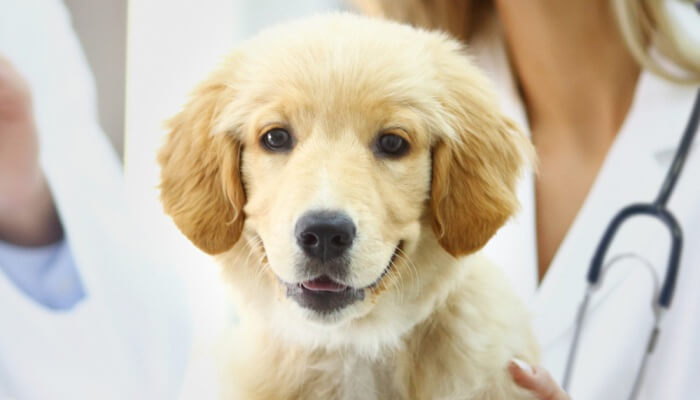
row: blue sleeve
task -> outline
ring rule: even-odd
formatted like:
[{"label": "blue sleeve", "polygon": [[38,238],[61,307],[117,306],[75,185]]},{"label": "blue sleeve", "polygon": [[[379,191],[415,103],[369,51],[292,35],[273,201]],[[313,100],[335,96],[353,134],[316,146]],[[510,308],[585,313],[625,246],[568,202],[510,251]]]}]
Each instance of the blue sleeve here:
[{"label": "blue sleeve", "polygon": [[0,241],[0,274],[5,275],[1,279],[7,278],[18,290],[35,302],[51,310],[59,311],[70,309],[85,297],[85,292],[68,244],[65,239],[58,243],[46,246],[33,248],[24,248]]}]

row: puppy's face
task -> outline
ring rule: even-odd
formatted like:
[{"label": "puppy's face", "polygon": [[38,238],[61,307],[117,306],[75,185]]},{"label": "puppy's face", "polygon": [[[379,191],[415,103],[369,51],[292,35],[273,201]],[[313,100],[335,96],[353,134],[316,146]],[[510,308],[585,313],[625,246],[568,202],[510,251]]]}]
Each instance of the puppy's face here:
[{"label": "puppy's face", "polygon": [[461,256],[479,249],[515,210],[514,182],[529,145],[499,113],[486,83],[455,43],[445,37],[386,22],[345,15],[309,19],[267,31],[230,56],[218,71],[198,88],[188,106],[171,121],[172,132],[161,154],[163,203],[178,226],[202,251],[220,255],[234,282],[257,306],[271,308],[260,312],[292,313],[303,320],[342,327],[371,314],[378,305],[411,308],[410,299],[397,295],[400,291],[418,293],[440,277],[417,264],[417,252]]},{"label": "puppy's face", "polygon": [[258,236],[270,267],[291,302],[296,303],[308,318],[321,321],[334,321],[366,312],[371,296],[385,287],[383,279],[391,280],[392,264],[417,242],[430,190],[431,166],[431,140],[418,111],[413,109],[404,96],[382,91],[382,77],[367,77],[365,83],[350,74],[353,64],[341,64],[325,77],[320,77],[312,71],[280,80],[258,73],[258,79],[275,83],[254,96],[260,99],[257,112],[246,129],[242,165],[247,201],[244,207],[246,228]]}]

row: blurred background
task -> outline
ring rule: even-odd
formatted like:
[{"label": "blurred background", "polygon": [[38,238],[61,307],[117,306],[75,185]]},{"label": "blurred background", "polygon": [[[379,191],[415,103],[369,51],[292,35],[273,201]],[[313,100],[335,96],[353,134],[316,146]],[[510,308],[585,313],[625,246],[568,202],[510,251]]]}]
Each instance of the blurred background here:
[{"label": "blurred background", "polygon": [[[70,11],[75,29],[78,35],[97,83],[100,122],[119,156],[124,156],[124,135],[127,34],[127,16],[128,0],[65,0],[65,4]],[[324,10],[346,9],[344,0],[305,0],[292,2],[279,0],[243,1],[230,0],[194,7],[202,12],[201,17],[207,18],[213,15],[209,6],[234,12],[221,20],[230,28],[230,45],[270,24],[279,21]],[[181,17],[185,18],[197,16],[189,13],[190,7],[185,7],[189,12]],[[157,13],[157,7],[147,9]],[[164,3],[163,12],[167,8]]]},{"label": "blurred background", "polygon": [[[64,0],[69,9],[73,20],[73,24],[81,42],[96,80],[99,100],[99,118],[102,126],[119,155],[124,156],[125,101],[127,38],[127,9],[130,2],[137,10],[136,15],[151,16],[162,21],[158,16],[164,13],[174,16],[167,8],[176,1],[161,4],[160,7],[144,8],[140,1],[118,0]],[[224,38],[223,47],[230,46],[270,24],[304,15],[326,10],[349,9],[347,0],[300,0],[292,2],[281,0],[228,0],[210,2],[193,7],[187,6],[187,2],[180,2],[186,12],[179,16],[185,20],[199,16],[212,22],[220,22],[224,28],[213,26],[206,33],[218,33],[223,29],[228,31],[228,36]],[[672,9],[680,19],[692,17],[684,13],[679,4],[672,4]],[[231,13],[222,15],[221,20],[217,21],[212,8]],[[211,47],[214,52],[218,49],[214,44],[201,43],[205,47]],[[183,21],[175,20],[171,22],[174,28]],[[153,24],[153,29],[159,29],[158,24]]]},{"label": "blurred background", "polygon": [[127,0],[65,0],[73,21],[73,25],[78,35],[96,80],[98,95],[99,117],[101,125],[120,156],[123,154],[125,91],[126,45],[126,26]]}]

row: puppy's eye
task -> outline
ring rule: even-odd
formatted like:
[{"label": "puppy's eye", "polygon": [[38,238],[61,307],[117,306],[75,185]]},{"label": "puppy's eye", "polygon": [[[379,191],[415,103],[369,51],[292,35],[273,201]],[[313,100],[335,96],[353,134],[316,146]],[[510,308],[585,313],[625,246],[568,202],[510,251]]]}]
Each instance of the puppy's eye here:
[{"label": "puppy's eye", "polygon": [[269,131],[262,136],[262,144],[268,149],[275,152],[282,152],[290,150],[292,147],[292,139],[291,134],[287,131],[283,129],[279,128],[274,128]]},{"label": "puppy's eye", "polygon": [[400,136],[395,134],[387,133],[389,134],[382,134],[378,139],[376,143],[376,147],[375,151],[379,154],[384,156],[393,157],[398,157],[403,155],[408,152],[409,146],[408,142]]}]

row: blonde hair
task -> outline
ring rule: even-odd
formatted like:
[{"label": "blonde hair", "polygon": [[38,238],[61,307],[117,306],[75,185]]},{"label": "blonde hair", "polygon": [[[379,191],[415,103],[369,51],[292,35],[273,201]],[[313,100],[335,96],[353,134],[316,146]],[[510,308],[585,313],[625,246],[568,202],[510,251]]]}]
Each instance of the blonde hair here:
[{"label": "blonde hair", "polygon": [[[663,0],[610,0],[619,30],[629,51],[641,66],[658,75],[674,82],[695,84],[700,83],[700,45],[692,41],[673,20]],[[446,31],[460,39],[466,41],[474,30],[478,30],[478,24],[484,12],[491,7],[491,1],[485,0],[351,0],[360,10],[370,15],[381,16],[429,29],[438,29]],[[689,3],[692,8],[693,0],[675,0]],[[653,55],[652,48],[660,54]]]},{"label": "blonde hair", "polygon": [[[678,24],[674,24],[667,7],[663,4],[663,0],[611,0],[612,6],[617,20],[619,29],[630,52],[641,65],[660,76],[675,82],[688,83],[700,83],[700,45],[691,41],[684,33]],[[677,68],[666,65],[657,57],[650,53],[648,44],[651,39],[662,58],[672,62]]]}]

